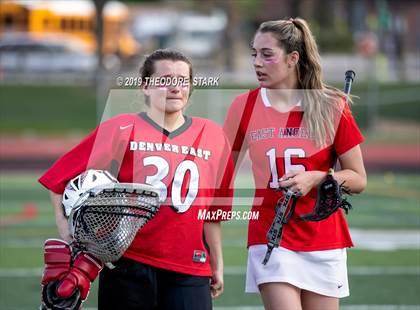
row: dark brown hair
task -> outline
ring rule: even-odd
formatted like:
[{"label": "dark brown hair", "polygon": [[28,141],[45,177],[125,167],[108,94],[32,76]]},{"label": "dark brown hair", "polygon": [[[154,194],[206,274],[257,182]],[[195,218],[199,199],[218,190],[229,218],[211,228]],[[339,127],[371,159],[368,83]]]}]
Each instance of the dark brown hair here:
[{"label": "dark brown hair", "polygon": [[154,66],[156,62],[162,60],[181,61],[186,63],[189,67],[189,76],[191,84],[192,82],[192,78],[193,74],[192,65],[191,61],[185,56],[181,53],[177,51],[169,49],[158,49],[151,54],[147,56],[144,62],[142,67],[140,69],[140,75],[143,81],[152,76],[155,71],[155,67]]}]

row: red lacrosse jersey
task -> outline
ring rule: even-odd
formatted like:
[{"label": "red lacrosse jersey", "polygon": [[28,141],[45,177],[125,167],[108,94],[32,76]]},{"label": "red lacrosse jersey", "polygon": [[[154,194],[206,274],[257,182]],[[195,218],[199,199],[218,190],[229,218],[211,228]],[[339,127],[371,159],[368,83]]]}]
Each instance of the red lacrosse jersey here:
[{"label": "red lacrosse jersey", "polygon": [[203,218],[203,210],[218,214],[219,218],[223,217],[221,211],[231,211],[232,190],[229,185],[233,168],[228,140],[219,126],[206,119],[185,117],[185,123],[175,131],[169,132],[162,128],[144,113],[119,115],[100,124],[95,131],[88,136],[79,144],[59,159],[38,181],[47,188],[61,195],[68,181],[88,169],[110,170],[122,182],[146,183],[158,189],[163,202],[157,215],[139,231],[124,256],[145,264],[182,273],[200,276],[211,276],[208,252],[203,239],[203,222],[209,218]]},{"label": "red lacrosse jersey", "polygon": [[[247,150],[252,163],[252,171],[256,188],[252,209],[259,212],[259,220],[250,220],[248,228],[248,246],[267,243],[266,235],[274,218],[276,202],[284,193],[275,190],[279,185],[279,178],[289,171],[298,170],[313,170],[326,171],[333,166],[336,158],[362,142],[363,138],[357,126],[348,105],[340,99],[341,111],[338,107],[334,123],[335,131],[334,140],[323,147],[317,147],[310,132],[303,119],[302,102],[298,102],[288,113],[282,113],[272,107],[267,97],[266,89],[260,88],[236,97],[229,110],[225,122],[224,129],[233,148],[233,156],[235,163],[239,164],[240,159]],[[340,248],[353,246],[346,221],[341,209],[326,219],[318,222],[307,222],[300,220],[299,216],[313,212],[317,194],[316,189],[312,189],[306,196],[300,197],[297,201],[295,212],[290,222],[283,226],[283,234],[280,246],[297,251],[310,251]]]}]

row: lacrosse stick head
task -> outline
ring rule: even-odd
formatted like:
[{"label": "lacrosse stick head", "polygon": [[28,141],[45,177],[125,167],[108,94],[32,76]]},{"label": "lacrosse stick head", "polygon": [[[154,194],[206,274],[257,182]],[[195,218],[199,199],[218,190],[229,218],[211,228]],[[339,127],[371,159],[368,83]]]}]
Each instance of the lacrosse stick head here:
[{"label": "lacrosse stick head", "polygon": [[325,219],[330,216],[340,208],[344,209],[346,213],[353,207],[343,196],[345,194],[352,194],[344,187],[343,182],[340,186],[333,176],[334,170],[330,169],[325,180],[319,184],[317,194],[317,198],[313,212],[308,214],[302,215],[301,218],[306,221],[320,221]]},{"label": "lacrosse stick head", "polygon": [[104,263],[114,262],[119,259],[130,245],[136,235],[138,230],[154,217],[160,208],[159,193],[155,188],[144,184],[128,183],[111,183],[92,188],[84,193],[76,203],[71,212],[69,218],[69,222],[70,230],[74,238],[74,247],[79,251],[84,251],[90,253]]}]

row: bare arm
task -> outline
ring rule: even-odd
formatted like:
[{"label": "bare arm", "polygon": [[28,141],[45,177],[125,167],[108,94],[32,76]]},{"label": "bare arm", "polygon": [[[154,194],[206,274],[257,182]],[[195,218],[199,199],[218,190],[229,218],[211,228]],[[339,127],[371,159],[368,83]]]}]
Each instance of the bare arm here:
[{"label": "bare arm", "polygon": [[362,154],[359,144],[357,146],[351,149],[339,157],[340,164],[341,166],[341,170],[335,173],[335,177],[339,184],[345,182],[344,185],[349,188],[352,193],[360,193],[366,188],[367,182],[367,177],[363,161]]},{"label": "bare arm", "polygon": [[64,215],[62,204],[62,195],[54,193],[55,192],[50,191],[50,199],[54,209],[55,215],[55,219],[59,234],[62,239],[70,243],[73,239],[70,233],[68,225],[68,221]]},{"label": "bare arm", "polygon": [[[362,153],[359,145],[357,145],[339,157],[339,160],[341,167],[340,171],[335,172],[334,177],[340,185],[343,183],[353,193],[360,193],[365,189],[367,182],[367,177],[363,162]],[[281,178],[280,186],[289,187],[295,191],[300,191],[304,196],[313,188],[323,181],[327,173],[322,171],[290,171]]]},{"label": "bare arm", "polygon": [[205,239],[209,247],[210,253],[210,259],[212,272],[211,293],[212,297],[216,298],[222,294],[224,289],[223,272],[223,258],[222,253],[221,230],[221,222],[204,222],[204,233]]}]

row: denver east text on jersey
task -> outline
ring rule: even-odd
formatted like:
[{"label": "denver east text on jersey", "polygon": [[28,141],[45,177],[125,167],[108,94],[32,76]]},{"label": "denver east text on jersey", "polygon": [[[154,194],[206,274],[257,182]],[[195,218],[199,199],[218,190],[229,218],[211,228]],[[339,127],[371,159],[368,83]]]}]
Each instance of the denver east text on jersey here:
[{"label": "denver east text on jersey", "polygon": [[211,151],[193,147],[173,144],[165,143],[148,142],[142,141],[130,141],[130,151],[138,151],[151,152],[162,151],[171,152],[179,154],[189,155],[202,158],[207,161],[211,155]]}]

